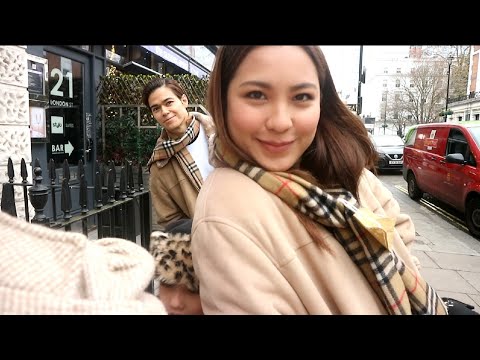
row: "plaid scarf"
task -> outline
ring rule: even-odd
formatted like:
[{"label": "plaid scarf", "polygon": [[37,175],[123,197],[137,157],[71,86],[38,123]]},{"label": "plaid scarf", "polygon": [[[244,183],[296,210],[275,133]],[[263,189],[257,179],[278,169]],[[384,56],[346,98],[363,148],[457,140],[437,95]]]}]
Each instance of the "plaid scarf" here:
[{"label": "plaid scarf", "polygon": [[382,301],[388,313],[393,315],[412,314],[448,314],[443,302],[432,287],[421,277],[415,272],[406,266],[393,250],[391,245],[393,238],[395,221],[393,218],[381,217],[366,208],[358,208],[357,201],[350,192],[344,189],[328,189],[323,190],[300,177],[284,172],[268,172],[243,161],[231,151],[217,138],[215,142],[215,156],[231,167],[251,178],[266,190],[276,195],[291,207],[330,229],[337,240],[344,248],[354,263],[359,267],[369,283]]},{"label": "plaid scarf", "polygon": [[202,176],[198,167],[189,151],[187,149],[187,145],[191,144],[196,138],[200,131],[200,122],[193,117],[192,121],[188,126],[184,134],[178,139],[173,140],[169,138],[167,133],[164,129],[156,143],[156,145],[150,158],[147,164],[148,170],[154,162],[161,168],[166,165],[173,156],[176,157],[180,165],[196,189],[198,191],[199,191],[203,181]]}]

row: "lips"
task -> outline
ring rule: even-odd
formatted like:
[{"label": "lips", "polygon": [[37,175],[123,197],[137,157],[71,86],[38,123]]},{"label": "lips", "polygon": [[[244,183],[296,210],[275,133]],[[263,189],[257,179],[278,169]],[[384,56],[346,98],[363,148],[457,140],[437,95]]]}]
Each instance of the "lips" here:
[{"label": "lips", "polygon": [[175,118],[175,115],[172,116],[164,121],[166,123],[170,121],[171,119]]},{"label": "lips", "polygon": [[263,147],[268,151],[274,153],[282,152],[288,150],[294,142],[294,140],[290,141],[280,141],[282,142],[276,141],[270,141],[258,140]]}]

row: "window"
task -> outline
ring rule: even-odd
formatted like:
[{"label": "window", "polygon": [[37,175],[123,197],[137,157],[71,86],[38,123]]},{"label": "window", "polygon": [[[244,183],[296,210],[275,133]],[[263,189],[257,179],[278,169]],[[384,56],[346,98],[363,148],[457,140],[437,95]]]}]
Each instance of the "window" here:
[{"label": "window", "polygon": [[466,114],[465,117],[465,121],[469,121],[470,119],[470,114]]},{"label": "window", "polygon": [[384,73],[387,74],[388,74],[388,69],[386,66],[384,69]]},{"label": "window", "polygon": [[417,130],[416,128],[412,128],[407,134],[406,136],[405,143],[406,146],[413,146],[415,141]]},{"label": "window", "polygon": [[399,87],[400,87],[400,81],[398,78],[396,81],[396,85],[394,86]]},{"label": "window", "polygon": [[386,101],[387,99],[387,94],[388,93],[384,92],[382,94],[382,101]]},{"label": "window", "polygon": [[459,131],[453,128],[450,132],[447,142],[447,146],[446,155],[450,154],[459,153],[463,155],[466,160],[467,157],[467,152],[469,152],[469,150],[467,142],[465,136]]},{"label": "window", "polygon": [[395,95],[395,101],[399,101],[400,99],[400,95],[401,94],[397,93]]},{"label": "window", "polygon": [[387,80],[384,80],[383,83],[383,87],[387,87]]},{"label": "window", "polygon": [[410,82],[410,86],[411,88],[415,86],[413,82]]},{"label": "window", "polygon": [[397,74],[400,74],[401,72],[401,68],[397,68],[396,71]]},{"label": "window", "polygon": [[132,61],[144,66],[150,68],[151,62],[151,52],[146,49],[140,46],[135,45],[131,47],[130,61]]},{"label": "window", "polygon": [[107,59],[108,60],[114,62],[118,64],[123,64],[126,62],[127,58],[127,46],[125,45],[106,45],[105,50],[105,55]]},{"label": "window", "polygon": [[474,116],[475,120],[480,120],[480,114],[475,114]]}]

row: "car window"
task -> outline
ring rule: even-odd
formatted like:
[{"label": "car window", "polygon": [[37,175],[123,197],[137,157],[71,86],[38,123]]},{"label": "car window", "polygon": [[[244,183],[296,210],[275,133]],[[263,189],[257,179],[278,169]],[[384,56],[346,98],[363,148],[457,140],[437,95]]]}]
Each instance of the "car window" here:
[{"label": "car window", "polygon": [[398,136],[392,135],[394,136],[384,135],[382,136],[373,136],[372,138],[375,145],[380,147],[391,146],[404,146],[403,140]]},{"label": "car window", "polygon": [[447,154],[461,153],[465,159],[467,159],[467,151],[469,152],[468,144],[464,135],[462,132],[456,129],[451,129],[447,142],[446,156]]},{"label": "car window", "polygon": [[405,140],[405,145],[409,146],[413,146],[415,141],[417,130],[416,128],[412,128],[408,133]]},{"label": "car window", "polygon": [[480,127],[471,127],[473,128],[468,128],[468,130],[474,139],[475,143],[480,147]]}]

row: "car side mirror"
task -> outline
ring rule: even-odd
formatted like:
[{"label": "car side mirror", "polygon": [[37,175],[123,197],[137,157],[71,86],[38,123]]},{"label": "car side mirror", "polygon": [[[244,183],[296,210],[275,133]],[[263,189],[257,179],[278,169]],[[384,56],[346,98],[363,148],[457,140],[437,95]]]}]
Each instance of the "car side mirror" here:
[{"label": "car side mirror", "polygon": [[445,161],[448,163],[453,163],[460,164],[464,165],[466,162],[464,158],[463,154],[459,153],[451,153],[453,154],[449,154],[445,157]]}]

